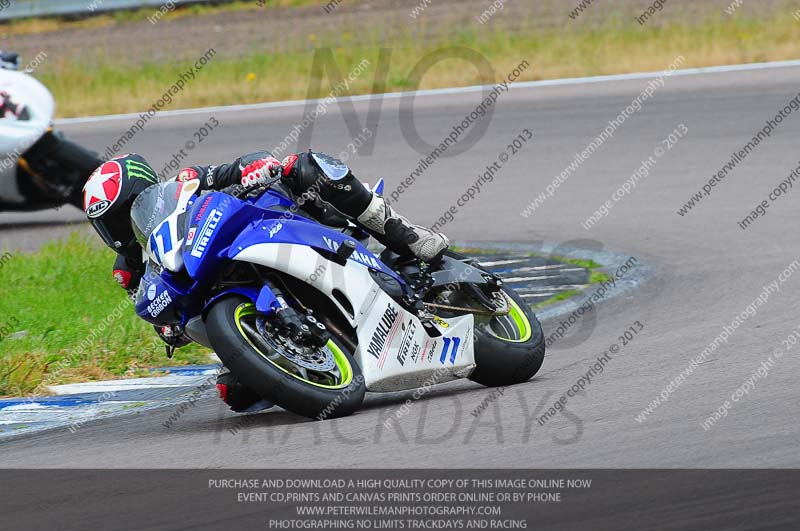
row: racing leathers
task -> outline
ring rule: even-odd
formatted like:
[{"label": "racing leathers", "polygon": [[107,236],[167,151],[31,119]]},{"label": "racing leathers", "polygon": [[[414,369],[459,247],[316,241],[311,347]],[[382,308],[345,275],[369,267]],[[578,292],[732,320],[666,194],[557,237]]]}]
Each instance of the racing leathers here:
[{"label": "racing leathers", "polygon": [[[256,152],[245,155],[228,164],[204,166],[192,166],[182,169],[176,178],[179,182],[199,178],[200,184],[199,191],[210,190],[223,190],[233,185],[252,187],[267,181],[272,176],[281,176],[281,183],[294,197],[297,203],[313,216],[321,217],[327,207],[356,223],[397,254],[414,256],[428,262],[436,259],[447,249],[449,242],[446,236],[412,224],[393,210],[381,196],[367,189],[343,162],[323,153],[309,151],[288,156],[281,163],[268,152]],[[130,291],[135,291],[144,272],[140,248],[135,256],[119,255],[114,266],[114,276],[121,286]]]}]

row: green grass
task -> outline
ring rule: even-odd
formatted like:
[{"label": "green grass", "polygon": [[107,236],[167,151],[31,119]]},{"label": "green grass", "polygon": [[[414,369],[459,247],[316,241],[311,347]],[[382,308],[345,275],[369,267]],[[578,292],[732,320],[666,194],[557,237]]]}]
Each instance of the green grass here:
[{"label": "green grass", "polygon": [[[0,396],[16,396],[46,392],[45,385],[108,378],[115,378],[139,375],[149,367],[168,364],[162,343],[155,334],[152,326],[137,317],[123,290],[116,283],[110,275],[115,255],[92,237],[87,237],[75,232],[65,241],[47,243],[37,255],[16,253],[0,267],[0,324],[12,324],[12,332],[25,331],[25,336],[18,339],[6,337],[0,340]],[[208,350],[195,345],[178,350],[169,364],[208,363]]]},{"label": "green grass", "polygon": [[561,262],[567,263],[590,270],[602,267],[602,265],[590,259],[579,259],[571,258],[560,256],[552,256],[552,258]]},{"label": "green grass", "polygon": [[[789,13],[777,12],[758,18],[748,16],[724,17],[717,16],[641,27],[630,17],[615,17],[599,25],[570,24],[563,27],[514,32],[497,25],[492,32],[469,28],[441,28],[438,35],[426,40],[407,30],[392,27],[391,56],[385,85],[378,89],[388,91],[413,89],[408,75],[422,57],[445,46],[461,46],[480,52],[495,69],[495,80],[482,79],[475,67],[456,58],[441,61],[421,79],[420,89],[476,84],[501,79],[524,59],[531,64],[518,81],[666,69],[680,54],[685,58],[680,68],[800,58],[800,40],[795,38],[800,25]],[[364,57],[372,64],[342,95],[371,93],[378,60],[379,29],[348,32],[336,28],[328,34],[293,34],[282,53],[268,53],[254,49],[231,56],[217,55],[166,109],[302,98],[307,98],[315,47],[330,47],[340,71],[346,76]],[[146,57],[131,53],[123,60],[88,56],[79,60],[52,57],[36,74],[54,92],[60,117],[138,111],[149,108],[193,61],[147,62]],[[325,96],[332,90],[326,75],[319,93],[310,96]]]},{"label": "green grass", "polygon": [[589,284],[595,284],[604,282],[612,280],[611,275],[598,271],[590,271]]},{"label": "green grass", "polygon": [[[549,259],[583,268],[589,271],[588,285],[600,283],[613,279],[610,275],[596,269],[603,268],[602,264],[590,259],[577,259],[554,255],[545,257]],[[491,255],[504,254],[508,251],[465,247],[460,247],[454,246],[452,250],[467,255],[475,256],[480,260],[482,256]],[[580,294],[582,290],[573,289],[560,292],[553,296],[534,305],[535,309],[568,299]],[[528,256],[545,256],[534,252],[524,253]]]},{"label": "green grass", "polygon": [[552,258],[559,261],[581,267],[589,271],[590,275],[588,280],[588,284],[593,284],[600,283],[611,280],[612,278],[609,274],[596,270],[604,266],[590,259],[577,259],[558,256],[553,256]]},{"label": "green grass", "polygon": [[568,299],[573,297],[581,293],[581,290],[566,290],[559,293],[550,298],[540,302],[534,305],[535,308],[538,308]]},{"label": "green grass", "polygon": [[147,403],[145,402],[137,402],[135,403],[123,405],[122,410],[126,410],[130,409],[139,408],[147,405]]},{"label": "green grass", "polygon": [[[589,276],[587,285],[591,285],[600,283],[613,279],[610,275],[601,271],[597,271],[602,265],[590,259],[577,259],[558,256],[552,256],[551,258],[558,261],[571,264],[585,269],[589,271]],[[538,308],[568,299],[580,294],[582,290],[573,289],[560,292],[552,297],[536,304],[534,307]]]}]

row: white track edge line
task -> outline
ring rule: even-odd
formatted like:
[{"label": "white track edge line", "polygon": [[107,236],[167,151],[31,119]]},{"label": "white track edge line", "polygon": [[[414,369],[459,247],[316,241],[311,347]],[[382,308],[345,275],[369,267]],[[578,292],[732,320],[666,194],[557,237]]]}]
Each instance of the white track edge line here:
[{"label": "white track edge line", "polygon": [[[307,100],[293,100],[195,108],[160,111],[152,118],[211,113],[245,111],[275,108],[281,108],[320,103],[328,98]],[[664,75],[664,70],[655,72],[647,72],[545,80],[510,83],[510,89],[519,89],[554,86],[574,85],[655,78]],[[722,73],[792,67],[800,67],[800,60],[778,61],[693,68],[673,71],[668,77]],[[473,86],[375,94],[370,94],[336,98],[335,101],[363,101],[378,98],[394,99],[404,96],[410,97],[443,95],[478,92],[496,85],[473,85]],[[61,119],[55,121],[56,125],[78,124],[138,118],[140,113],[121,114]]]}]

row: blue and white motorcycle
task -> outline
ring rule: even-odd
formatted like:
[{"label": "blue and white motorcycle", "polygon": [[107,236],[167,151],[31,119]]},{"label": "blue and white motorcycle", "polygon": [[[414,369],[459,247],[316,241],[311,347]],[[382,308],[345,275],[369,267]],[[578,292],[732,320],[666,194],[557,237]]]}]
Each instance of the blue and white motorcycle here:
[{"label": "blue and white motorcycle", "polygon": [[360,407],[366,393],[407,390],[466,377],[485,386],[511,385],[532,379],[543,363],[545,348],[541,326],[530,308],[496,276],[480,266],[476,261],[449,250],[437,264],[399,257],[385,249],[379,256],[368,250],[369,235],[343,218],[328,214],[322,224],[297,205],[276,180],[256,191],[235,190],[199,194],[197,181],[156,183],[138,197],[131,214],[137,236],[145,251],[148,269],[137,293],[136,314],[158,326],[170,325],[194,341],[213,349],[229,370],[266,400],[303,416],[320,419],[349,415]]}]

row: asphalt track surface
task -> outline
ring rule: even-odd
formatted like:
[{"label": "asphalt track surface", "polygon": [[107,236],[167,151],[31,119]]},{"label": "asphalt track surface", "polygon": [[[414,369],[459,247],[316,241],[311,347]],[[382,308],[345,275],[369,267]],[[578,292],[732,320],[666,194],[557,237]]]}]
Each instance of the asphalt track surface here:
[{"label": "asphalt track surface", "polygon": [[[798,347],[791,350],[708,432],[699,425],[746,381],[800,323],[796,304],[800,275],[791,278],[713,354],[642,424],[634,419],[760,292],[800,255],[797,234],[799,191],[789,192],[744,232],[736,224],[796,166],[800,116],[793,114],[686,217],[675,212],[741,147],[797,93],[800,67],[673,77],[529,219],[519,213],[646,85],[646,79],[514,90],[502,96],[486,135],[466,153],[437,161],[396,204],[415,221],[430,224],[474,182],[479,174],[526,127],[536,136],[444,230],[454,239],[521,242],[590,239],[620,253],[633,255],[651,268],[651,278],[635,290],[598,306],[596,325],[588,339],[574,346],[552,346],[536,379],[508,389],[477,418],[470,413],[492,392],[469,382],[442,385],[423,397],[391,429],[382,426],[413,394],[369,395],[363,409],[349,418],[313,423],[279,410],[246,418],[229,413],[214,398],[199,402],[168,429],[162,425],[173,409],[155,410],[85,425],[74,435],[62,429],[4,442],[0,462],[5,467],[386,467],[635,468],[798,467],[797,397]],[[276,145],[302,114],[302,106],[258,111],[214,112],[221,125],[194,155],[196,163],[213,163],[259,147]],[[365,181],[378,174],[388,178],[388,190],[416,166],[419,155],[403,140],[398,119],[398,100],[384,101],[374,153],[349,161]],[[157,119],[133,141],[132,149],[151,156],[158,169],[209,116],[192,115]],[[479,95],[466,93],[419,98],[415,125],[431,143],[438,141],[478,103]],[[647,178],[589,232],[580,223],[605,201],[680,123],[689,133],[660,159]],[[566,412],[541,426],[532,418],[543,413],[637,320],[645,329],[611,360],[580,396],[569,399]],[[99,150],[130,126],[130,119],[63,126],[70,136]],[[347,134],[341,114],[335,108],[317,121],[312,137],[315,149],[339,154]],[[26,226],[16,232],[3,231],[3,244],[22,242],[33,247],[54,229]],[[355,104],[363,122],[367,102]],[[545,322],[547,334],[559,323]],[[64,209],[50,219],[71,215]]]}]

